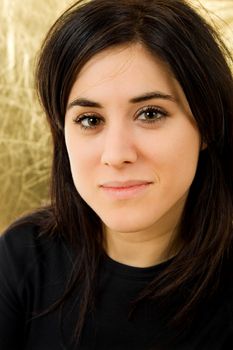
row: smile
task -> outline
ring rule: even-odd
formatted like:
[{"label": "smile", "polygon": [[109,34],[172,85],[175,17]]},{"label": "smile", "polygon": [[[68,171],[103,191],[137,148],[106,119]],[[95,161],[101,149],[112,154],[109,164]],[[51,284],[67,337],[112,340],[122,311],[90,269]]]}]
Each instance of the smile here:
[{"label": "smile", "polygon": [[144,193],[152,183],[153,182],[143,181],[129,181],[125,182],[109,182],[102,185],[100,187],[104,192],[106,194],[111,197],[118,199],[126,199],[133,198]]}]

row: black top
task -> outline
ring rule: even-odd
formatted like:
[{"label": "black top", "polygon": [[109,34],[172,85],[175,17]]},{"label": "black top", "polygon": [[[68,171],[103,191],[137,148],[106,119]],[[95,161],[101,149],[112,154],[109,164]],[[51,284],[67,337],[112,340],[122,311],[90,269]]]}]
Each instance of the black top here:
[{"label": "black top", "polygon": [[71,340],[76,320],[78,316],[78,306],[80,302],[78,292],[73,294],[62,313],[56,310],[46,315],[38,317],[39,313],[43,311],[59,298],[63,294],[67,279],[72,268],[72,252],[61,238],[49,238],[45,236],[38,236],[38,230],[35,224],[25,224],[7,231],[0,239],[0,350],[18,350],[22,349],[45,350],[73,349],[84,350],[147,350],[151,349],[208,350],[233,349],[233,299],[229,281],[215,300],[205,304],[186,340],[170,347],[166,346],[159,340],[164,331],[162,325],[162,316],[155,301],[140,303],[131,320],[127,316],[131,302],[143,288],[149,282],[170,263],[170,261],[148,268],[137,268],[124,265],[112,260],[107,256],[103,258],[99,273],[99,284],[95,312],[88,316],[80,345],[76,346]]}]

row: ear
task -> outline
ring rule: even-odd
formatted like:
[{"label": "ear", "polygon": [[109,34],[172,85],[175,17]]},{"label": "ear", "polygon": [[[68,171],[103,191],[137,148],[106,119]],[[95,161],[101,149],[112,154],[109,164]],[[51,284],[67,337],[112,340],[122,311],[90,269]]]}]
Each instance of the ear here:
[{"label": "ear", "polygon": [[203,139],[201,142],[200,152],[201,151],[205,150],[208,146],[206,142],[205,143]]}]

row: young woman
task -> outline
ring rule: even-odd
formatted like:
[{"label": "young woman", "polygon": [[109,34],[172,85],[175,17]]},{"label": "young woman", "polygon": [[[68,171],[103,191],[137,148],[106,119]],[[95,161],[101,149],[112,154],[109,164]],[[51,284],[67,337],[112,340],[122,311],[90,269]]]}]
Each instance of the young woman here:
[{"label": "young woman", "polygon": [[213,29],[183,0],[93,0],[88,2],[79,1],[63,14],[50,30],[43,45],[37,68],[37,89],[51,129],[54,145],[51,194],[51,205],[14,223],[0,239],[0,350],[25,349],[95,349],[108,350],[233,349],[233,275],[232,271],[233,169],[233,79],[226,55],[231,56]]}]

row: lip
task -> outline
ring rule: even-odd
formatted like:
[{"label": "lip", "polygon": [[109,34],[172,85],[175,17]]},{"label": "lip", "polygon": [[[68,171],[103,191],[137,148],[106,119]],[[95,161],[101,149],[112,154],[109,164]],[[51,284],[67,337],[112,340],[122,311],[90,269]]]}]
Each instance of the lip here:
[{"label": "lip", "polygon": [[128,181],[113,181],[104,183],[100,185],[100,188],[108,195],[117,199],[126,199],[135,197],[143,193],[152,183],[151,181],[139,180],[130,180]]}]

